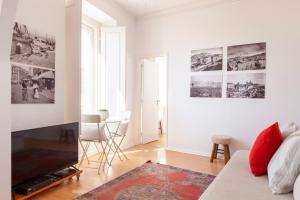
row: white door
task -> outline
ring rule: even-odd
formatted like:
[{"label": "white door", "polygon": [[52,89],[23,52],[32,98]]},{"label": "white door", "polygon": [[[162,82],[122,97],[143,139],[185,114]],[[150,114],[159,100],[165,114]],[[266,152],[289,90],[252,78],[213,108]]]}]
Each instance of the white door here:
[{"label": "white door", "polygon": [[151,142],[159,139],[158,125],[159,117],[159,66],[156,62],[145,59],[143,63],[142,70],[142,126],[142,142],[143,144]]}]

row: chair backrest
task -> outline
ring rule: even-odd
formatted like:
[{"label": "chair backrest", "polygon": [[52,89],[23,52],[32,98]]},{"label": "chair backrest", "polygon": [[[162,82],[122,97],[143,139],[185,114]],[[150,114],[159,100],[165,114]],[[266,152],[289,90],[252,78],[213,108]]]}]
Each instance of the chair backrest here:
[{"label": "chair backrest", "polygon": [[96,114],[88,114],[86,115],[82,115],[81,121],[83,122],[81,123],[100,123],[101,121],[101,116]]},{"label": "chair backrest", "polygon": [[127,132],[129,124],[129,122],[127,119],[126,121],[122,121],[120,124],[117,134],[121,136],[125,136]]},{"label": "chair backrest", "polygon": [[88,124],[90,125],[83,125],[82,128],[82,135],[81,133],[80,138],[81,140],[94,141],[106,141],[107,139],[107,137],[105,133],[105,124],[99,124],[98,126]]},{"label": "chair backrest", "polygon": [[105,132],[105,124],[100,124],[101,120],[101,119],[100,115],[83,115],[82,118],[82,133],[80,137],[83,140],[95,141],[95,140],[99,141],[103,141],[107,140],[107,138]]},{"label": "chair backrest", "polygon": [[123,111],[119,113],[119,117],[121,120],[128,121],[126,120],[130,121],[131,116],[131,112],[129,111]]},{"label": "chair backrest", "polygon": [[121,121],[118,131],[118,135],[125,136],[127,133],[130,120],[131,116],[131,112],[129,111],[124,111],[120,113],[120,117],[122,121]]}]

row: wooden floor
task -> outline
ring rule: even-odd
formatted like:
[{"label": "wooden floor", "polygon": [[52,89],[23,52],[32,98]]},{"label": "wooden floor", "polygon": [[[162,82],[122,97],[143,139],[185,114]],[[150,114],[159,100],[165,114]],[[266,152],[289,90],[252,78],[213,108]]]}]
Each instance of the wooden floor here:
[{"label": "wooden floor", "polygon": [[[84,163],[82,170],[84,171],[80,178],[80,181],[76,181],[76,178],[59,186],[49,190],[33,198],[35,200],[70,200],[95,188],[137,167],[149,160],[182,168],[214,175],[217,175],[224,165],[223,161],[217,161],[212,164],[209,162],[209,158],[200,156],[164,150],[164,140],[163,138],[159,141],[143,145],[139,145],[131,148],[125,151],[126,154],[130,160],[124,161],[120,161],[117,157],[112,164],[112,167],[105,173],[98,175],[96,169],[86,168],[87,163]],[[93,163],[88,166],[91,167],[97,167],[97,163]],[[95,160],[97,157],[94,157]]]}]

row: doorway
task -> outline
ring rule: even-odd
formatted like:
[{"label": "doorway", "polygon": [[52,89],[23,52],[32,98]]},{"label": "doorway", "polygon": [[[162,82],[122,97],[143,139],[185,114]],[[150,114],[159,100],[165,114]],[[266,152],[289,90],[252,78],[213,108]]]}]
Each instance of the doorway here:
[{"label": "doorway", "polygon": [[144,144],[156,141],[158,142],[160,146],[167,147],[167,121],[168,123],[167,106],[167,56],[161,56],[148,59],[143,59],[142,64],[142,84],[141,119],[141,143]]}]

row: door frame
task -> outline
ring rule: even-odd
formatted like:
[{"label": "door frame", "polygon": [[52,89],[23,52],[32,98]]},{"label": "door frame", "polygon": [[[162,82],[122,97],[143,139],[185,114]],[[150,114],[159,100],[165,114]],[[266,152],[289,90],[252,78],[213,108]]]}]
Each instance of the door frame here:
[{"label": "door frame", "polygon": [[142,144],[142,136],[143,138],[142,131],[142,110],[143,86],[143,61],[146,59],[152,60],[159,57],[165,57],[166,59],[166,91],[167,89],[166,98],[166,122],[165,126],[166,132],[166,142],[164,148],[166,149],[168,148],[169,134],[169,62],[170,64],[169,58],[169,54],[167,53],[163,53],[165,54],[156,54],[148,56],[140,57],[138,65],[139,67],[140,73],[140,80],[139,78],[140,86],[140,93],[139,108],[140,112],[139,117],[139,143]]}]

